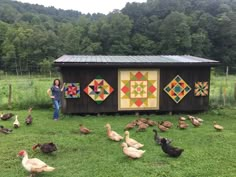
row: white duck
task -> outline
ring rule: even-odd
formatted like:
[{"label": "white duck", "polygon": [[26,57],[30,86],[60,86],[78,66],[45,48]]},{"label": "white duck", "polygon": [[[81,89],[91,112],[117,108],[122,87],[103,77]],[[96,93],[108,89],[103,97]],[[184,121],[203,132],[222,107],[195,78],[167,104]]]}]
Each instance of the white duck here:
[{"label": "white duck", "polygon": [[13,127],[15,128],[19,128],[20,126],[20,124],[18,120],[18,115],[15,116],[15,121],[13,123]]},{"label": "white duck", "polygon": [[134,148],[138,149],[144,146],[144,145],[133,139],[129,137],[129,131],[125,131],[125,140],[128,145]]},{"label": "white duck", "polygon": [[133,159],[137,158],[141,158],[142,156],[145,152],[144,150],[139,150],[135,148],[131,147],[128,147],[128,146],[124,141],[121,146],[123,147],[123,153],[127,156]]},{"label": "white duck", "polygon": [[18,156],[23,157],[22,162],[23,167],[32,174],[29,176],[32,177],[37,173],[44,172],[49,172],[54,170],[56,169],[47,165],[47,164],[40,160],[36,158],[29,159],[28,156],[27,152],[25,150],[21,150],[18,154]]},{"label": "white duck", "polygon": [[107,134],[108,138],[110,138],[112,140],[117,141],[121,141],[119,140],[123,139],[123,137],[114,131],[111,130],[111,125],[110,124],[106,124],[105,126],[107,129]]}]

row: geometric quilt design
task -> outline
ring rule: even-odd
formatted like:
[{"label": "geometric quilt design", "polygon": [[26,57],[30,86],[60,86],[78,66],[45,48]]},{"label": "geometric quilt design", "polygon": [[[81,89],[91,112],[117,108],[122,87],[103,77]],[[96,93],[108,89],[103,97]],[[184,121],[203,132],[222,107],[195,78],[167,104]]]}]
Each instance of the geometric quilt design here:
[{"label": "geometric quilt design", "polygon": [[65,92],[64,94],[65,98],[80,98],[80,83],[66,83],[65,86]]},{"label": "geometric quilt design", "polygon": [[140,71],[124,70],[125,71],[120,70],[119,73],[119,109],[127,110],[144,109],[157,109],[159,105],[158,104],[158,90],[157,85],[159,81],[158,78],[158,73],[157,71],[139,70]]},{"label": "geometric quilt design", "polygon": [[189,85],[178,75],[164,88],[164,91],[172,98],[175,103],[179,103],[190,91],[191,89]]},{"label": "geometric quilt design", "polygon": [[97,104],[101,104],[114,90],[105,80],[100,77],[102,76],[97,76],[84,90],[84,92],[94,100]]},{"label": "geometric quilt design", "polygon": [[207,96],[208,94],[208,82],[196,82],[195,85],[194,95],[197,96]]}]

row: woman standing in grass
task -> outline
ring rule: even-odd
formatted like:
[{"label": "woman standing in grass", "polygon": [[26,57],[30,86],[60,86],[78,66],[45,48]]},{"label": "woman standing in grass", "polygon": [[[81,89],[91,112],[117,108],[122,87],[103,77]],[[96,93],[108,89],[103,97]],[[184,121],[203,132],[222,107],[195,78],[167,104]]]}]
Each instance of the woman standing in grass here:
[{"label": "woman standing in grass", "polygon": [[59,114],[61,103],[60,98],[61,100],[61,92],[64,90],[65,82],[61,88],[60,85],[60,81],[59,79],[55,79],[53,82],[53,86],[47,90],[47,92],[48,96],[52,99],[54,107],[54,111],[53,118],[54,120],[58,120],[59,116]]}]

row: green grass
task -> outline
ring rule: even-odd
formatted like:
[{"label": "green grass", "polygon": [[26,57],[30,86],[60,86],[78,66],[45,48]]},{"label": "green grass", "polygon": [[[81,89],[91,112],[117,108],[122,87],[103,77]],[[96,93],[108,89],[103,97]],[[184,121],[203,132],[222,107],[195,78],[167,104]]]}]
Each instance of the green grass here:
[{"label": "green grass", "polygon": [[[106,132],[104,125],[109,122],[114,130],[122,134],[125,125],[136,117],[132,115],[112,116],[103,115],[99,117],[93,116],[87,116],[83,117],[77,116],[62,116],[60,120],[56,122],[52,120],[53,109],[45,110],[33,110],[33,124],[26,127],[23,123],[28,111],[12,111],[19,115],[19,119],[22,123],[19,129],[13,130],[13,133],[8,135],[0,134],[0,176],[9,177],[20,177],[29,175],[21,166],[21,159],[15,157],[19,150],[26,149],[32,158],[33,154],[31,148],[33,144],[53,141],[58,146],[58,151],[51,155],[47,155],[39,153],[33,155],[57,169],[53,172],[40,174],[39,177],[89,177],[93,176],[100,177],[168,177],[235,177],[236,171],[236,166],[235,162],[236,156],[236,143],[235,139],[236,135],[236,120],[235,116],[236,112],[236,108],[227,109],[220,109],[195,115],[204,119],[203,126],[194,129],[192,125],[187,129],[183,130],[176,129],[177,119],[181,114],[177,115],[150,115],[151,120],[169,120],[173,122],[175,126],[168,131],[160,135],[174,140],[172,144],[185,149],[182,155],[178,158],[170,158],[163,153],[159,145],[154,142],[152,128],[148,128],[146,132],[142,132],[136,133],[134,129],[130,131],[130,136],[145,145],[143,148],[146,152],[142,158],[137,160],[130,160],[124,155],[120,146],[121,142],[114,142],[109,140],[106,136]],[[78,133],[80,122],[94,131],[93,133],[85,136]],[[220,132],[216,132],[213,128],[212,124],[213,120],[224,126],[224,131]],[[0,121],[0,123],[6,127],[12,127],[13,119],[6,121]]]},{"label": "green grass", "polygon": [[48,98],[47,93],[47,89],[51,87],[53,80],[54,79],[46,78],[41,78],[37,77],[33,78],[19,77],[10,77],[10,75],[8,79],[0,80],[0,102],[1,100],[0,106],[3,108],[8,108],[9,83],[12,87],[12,102],[11,107],[14,109],[23,109],[27,108],[31,106],[35,108],[46,108],[51,104],[51,100]]},{"label": "green grass", "polygon": [[[50,106],[51,102],[46,93],[47,89],[51,87],[53,79],[51,78],[47,78],[39,76],[30,76],[32,77],[26,76],[7,76],[7,78],[2,76],[0,79],[0,106],[3,110],[3,108],[8,109],[8,100],[9,84],[13,85],[12,86],[12,100],[11,109],[25,109],[31,106],[35,108],[47,108]],[[236,99],[234,96],[236,80],[236,77],[232,75],[228,77],[227,82],[225,76],[216,76],[212,74],[211,78],[210,89],[210,106],[214,108],[223,106],[236,106]],[[225,92],[225,96],[226,100],[224,105],[224,98],[223,100],[224,90]]]}]

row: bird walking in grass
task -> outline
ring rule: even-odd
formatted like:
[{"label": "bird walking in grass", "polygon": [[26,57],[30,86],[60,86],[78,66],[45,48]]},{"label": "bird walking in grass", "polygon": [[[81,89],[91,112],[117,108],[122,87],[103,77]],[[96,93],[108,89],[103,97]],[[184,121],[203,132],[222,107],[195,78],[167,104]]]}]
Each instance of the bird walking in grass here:
[{"label": "bird walking in grass", "polygon": [[13,127],[15,128],[19,128],[20,127],[20,123],[18,119],[18,115],[15,116],[15,121],[13,123]]},{"label": "bird walking in grass", "polygon": [[181,148],[174,147],[169,144],[167,144],[167,142],[165,138],[162,138],[161,141],[161,147],[163,151],[164,152],[170,156],[171,157],[179,157],[182,153],[184,150],[185,149],[179,149]]},{"label": "bird walking in grass", "polygon": [[46,172],[50,172],[54,170],[55,170],[55,168],[48,165],[44,162],[39,159],[35,158],[29,159],[28,156],[27,152],[25,150],[21,150],[18,154],[18,157],[23,157],[22,161],[22,165],[29,173],[30,171],[30,177],[34,177],[37,173]]},{"label": "bird walking in grass", "polygon": [[213,125],[216,130],[218,131],[222,131],[224,128],[224,127],[216,123],[216,121],[213,122],[214,125]]},{"label": "bird walking in grass", "polygon": [[142,157],[142,156],[145,152],[145,150],[139,150],[133,147],[128,147],[127,143],[123,142],[121,145],[123,148],[123,152],[124,154],[132,159],[137,159]]}]

